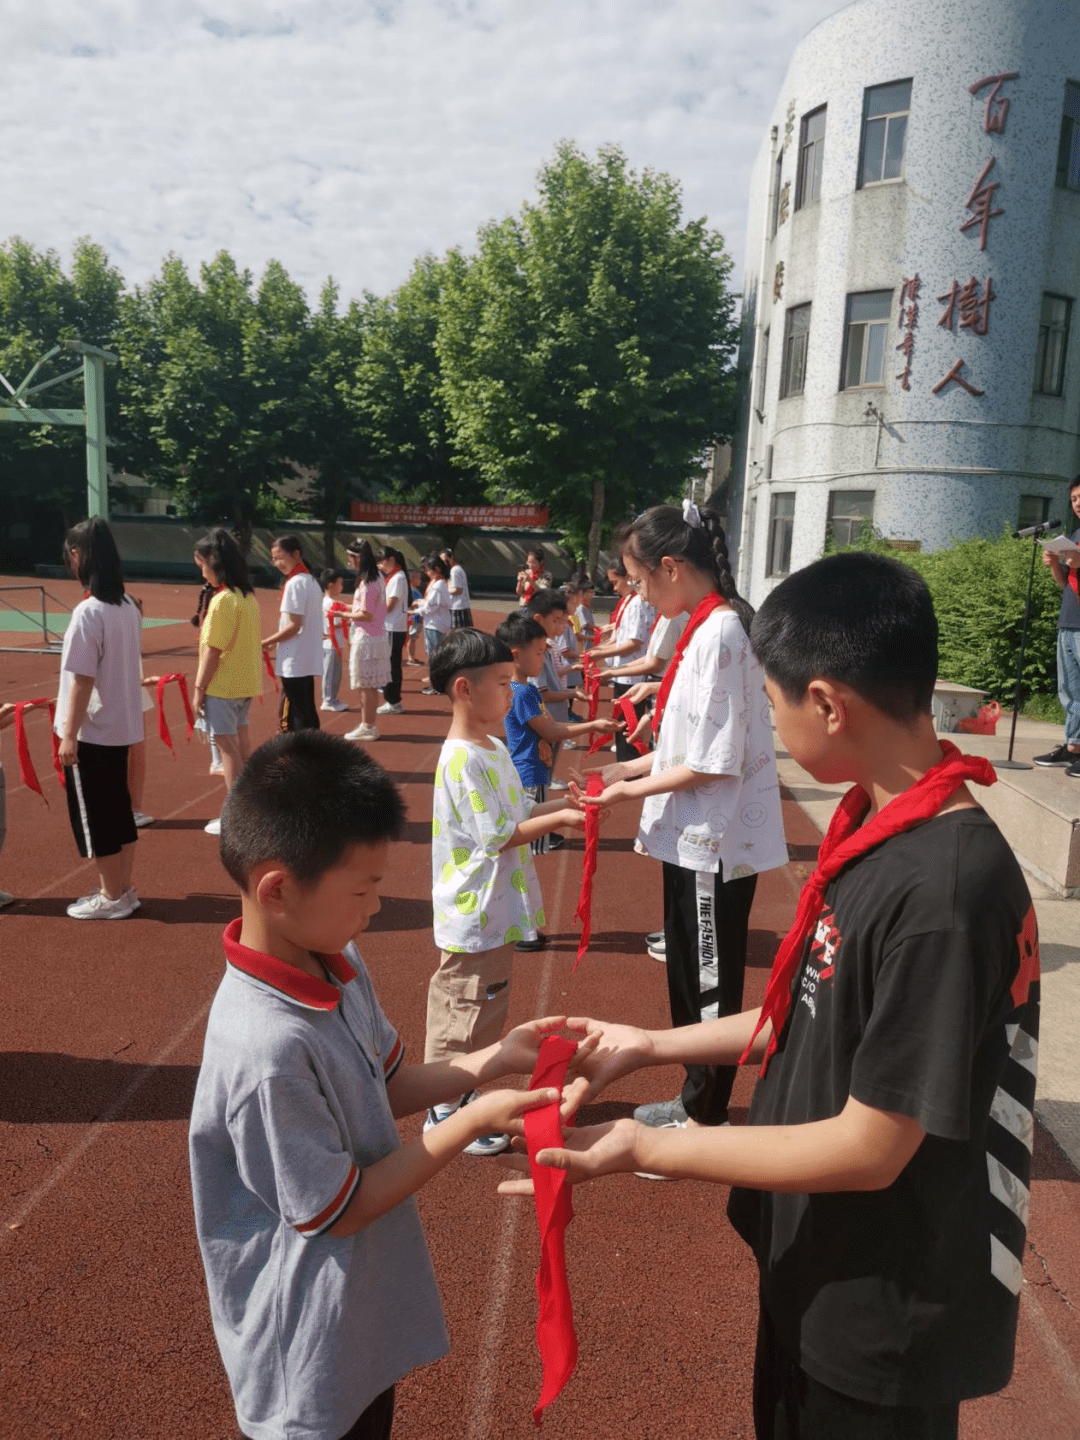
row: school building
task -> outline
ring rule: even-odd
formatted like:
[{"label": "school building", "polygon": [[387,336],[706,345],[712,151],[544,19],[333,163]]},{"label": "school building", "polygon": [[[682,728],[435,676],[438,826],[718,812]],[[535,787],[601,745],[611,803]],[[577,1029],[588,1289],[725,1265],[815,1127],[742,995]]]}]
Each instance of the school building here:
[{"label": "school building", "polygon": [[755,165],[750,198],[742,338],[743,414],[733,462],[728,517],[742,591],[757,604],[783,576],[819,557],[831,543],[847,543],[869,523],[878,534],[925,550],[1058,516],[1064,505],[1063,479],[1080,472],[1080,105],[1080,20],[1075,4],[1041,0],[858,0],[811,30],[794,54]]}]

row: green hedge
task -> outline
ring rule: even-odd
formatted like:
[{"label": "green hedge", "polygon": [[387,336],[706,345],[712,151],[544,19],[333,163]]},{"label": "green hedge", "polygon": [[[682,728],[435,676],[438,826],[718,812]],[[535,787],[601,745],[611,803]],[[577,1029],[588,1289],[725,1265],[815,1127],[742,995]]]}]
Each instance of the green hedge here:
[{"label": "green hedge", "polygon": [[[970,539],[931,553],[896,552],[887,542],[871,535],[850,548],[889,554],[912,567],[924,578],[932,595],[940,629],[940,678],[981,689],[1005,705],[1012,706],[1031,557],[1032,540],[1015,540],[1006,532],[999,539]],[[1024,697],[1038,697],[1045,709],[1055,707],[1057,623],[1061,594],[1048,568],[1036,559],[1031,617],[1023,674]]]}]

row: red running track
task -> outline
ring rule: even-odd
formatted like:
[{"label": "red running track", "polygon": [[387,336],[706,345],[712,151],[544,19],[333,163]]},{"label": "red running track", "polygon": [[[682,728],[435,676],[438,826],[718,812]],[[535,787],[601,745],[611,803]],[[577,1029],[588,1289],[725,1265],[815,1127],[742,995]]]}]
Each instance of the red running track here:
[{"label": "red running track", "polygon": [[[8,1440],[225,1440],[237,1431],[213,1340],[191,1222],[185,1130],[207,1010],[222,968],[220,933],[239,905],[202,825],[219,810],[220,782],[208,775],[206,749],[184,743],[176,715],[177,760],[152,736],[145,807],[159,822],[141,835],[135,877],[144,908],[128,921],[84,925],[65,918],[64,906],[87,888],[93,871],[75,853],[60,792],[47,771],[46,722],[36,715],[27,723],[51,808],[21,786],[8,731],[8,840],[0,862],[0,885],[22,897],[0,920],[0,955],[6,986],[0,1076],[3,1171],[0,1370],[0,1433]],[[756,1296],[753,1261],[725,1222],[726,1191],[700,1184],[661,1185],[620,1177],[579,1190],[567,1248],[581,1352],[577,1373],[543,1421],[550,1440],[602,1435],[632,1440],[750,1440],[749,1395]],[[497,1197],[498,1162],[461,1157],[422,1192],[420,1203],[453,1339],[451,1356],[400,1385],[395,1440],[504,1440],[529,1436],[540,1376],[534,1342],[537,1236],[530,1204]],[[605,827],[596,882],[593,949],[573,978],[581,842],[538,861],[554,945],[517,965],[511,1019],[564,1009],[657,1026],[667,1017],[663,969],[645,955],[641,936],[660,921],[660,881],[652,862],[631,852],[634,816],[623,812]],[[960,1431],[965,1440],[1077,1440],[1080,1430],[1080,1179],[1049,1136],[1039,1131],[1016,1375],[1007,1391],[965,1407]],[[430,933],[429,851],[430,779],[446,722],[445,701],[419,695],[419,670],[406,670],[406,715],[389,718],[372,750],[404,789],[409,816],[378,917],[362,949],[382,999],[414,1058],[422,1053],[426,984],[435,959]],[[747,1002],[755,1003],[819,837],[799,808],[788,802],[785,817],[793,862],[761,879],[752,922]],[[0,701],[53,692],[55,656],[0,656]],[[680,1075],[672,1069],[627,1078],[586,1119],[626,1113],[634,1103],[675,1094]],[[193,668],[193,631],[185,624],[145,631],[146,672]],[[149,617],[186,619],[194,609],[195,586],[135,585]],[[274,707],[270,696],[253,714],[256,739],[273,733]],[[736,1084],[737,1116],[743,1113],[754,1081],[748,1072]],[[48,588],[75,603],[76,587],[56,582]],[[337,732],[356,720],[324,715]],[[259,594],[269,621],[277,597]]]}]

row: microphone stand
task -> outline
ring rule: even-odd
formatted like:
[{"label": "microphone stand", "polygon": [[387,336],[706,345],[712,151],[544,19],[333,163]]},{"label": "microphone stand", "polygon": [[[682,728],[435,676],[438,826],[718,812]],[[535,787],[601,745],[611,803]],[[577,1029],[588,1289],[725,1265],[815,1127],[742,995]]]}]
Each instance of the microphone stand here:
[{"label": "microphone stand", "polygon": [[994,762],[994,769],[1029,770],[1033,768],[1032,763],[1015,760],[1013,754],[1018,714],[1021,705],[1022,685],[1022,674],[1032,607],[1033,582],[1039,539],[1049,530],[1057,527],[1060,521],[1047,521],[1025,529],[1013,538],[1032,537],[1032,552],[1017,670],[1013,704],[1008,755],[1006,759]]}]

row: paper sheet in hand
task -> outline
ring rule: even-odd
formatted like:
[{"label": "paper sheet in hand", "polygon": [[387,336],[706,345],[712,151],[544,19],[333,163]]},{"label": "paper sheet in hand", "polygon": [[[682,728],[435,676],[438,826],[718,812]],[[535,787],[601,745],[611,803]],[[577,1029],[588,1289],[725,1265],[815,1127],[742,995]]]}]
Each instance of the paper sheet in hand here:
[{"label": "paper sheet in hand", "polygon": [[1080,547],[1063,535],[1049,540],[1043,540],[1039,542],[1047,552],[1060,557],[1080,558]]}]

